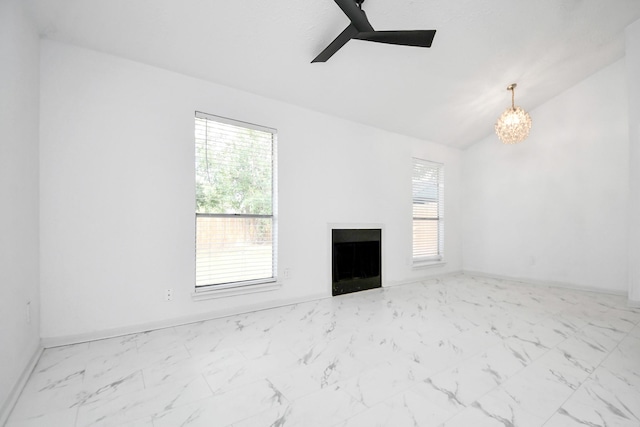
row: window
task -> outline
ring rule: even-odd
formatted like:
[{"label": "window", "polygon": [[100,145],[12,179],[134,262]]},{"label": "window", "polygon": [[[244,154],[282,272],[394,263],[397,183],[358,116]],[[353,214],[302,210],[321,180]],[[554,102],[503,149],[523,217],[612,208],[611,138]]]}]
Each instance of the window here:
[{"label": "window", "polygon": [[276,199],[275,195],[276,159],[276,130],[197,112],[195,119],[196,252],[196,290],[206,290],[243,286],[276,281]]},{"label": "window", "polygon": [[444,236],[443,229],[443,219],[444,203],[443,192],[444,176],[442,164],[414,158],[412,175],[413,201],[413,264],[417,265],[440,261],[443,257]]}]

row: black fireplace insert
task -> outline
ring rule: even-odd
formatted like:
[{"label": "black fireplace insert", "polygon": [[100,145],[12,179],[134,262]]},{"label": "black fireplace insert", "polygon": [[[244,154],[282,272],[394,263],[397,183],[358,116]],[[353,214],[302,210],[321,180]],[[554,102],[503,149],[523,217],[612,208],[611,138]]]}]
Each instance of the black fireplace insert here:
[{"label": "black fireplace insert", "polygon": [[381,229],[332,229],[332,296],[381,287]]}]

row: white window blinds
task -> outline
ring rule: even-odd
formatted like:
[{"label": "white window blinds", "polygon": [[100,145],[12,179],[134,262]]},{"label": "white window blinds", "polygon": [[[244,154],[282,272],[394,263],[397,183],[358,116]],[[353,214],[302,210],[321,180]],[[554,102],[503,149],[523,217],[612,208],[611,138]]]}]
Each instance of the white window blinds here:
[{"label": "white window blinds", "polygon": [[276,201],[275,193],[276,143],[276,130],[197,112],[195,120],[196,252],[196,288],[213,286],[220,287],[238,286],[266,282],[275,280],[276,264],[276,225],[275,221]]},{"label": "white window blinds", "polygon": [[444,234],[444,223],[443,219],[444,205],[444,193],[443,189],[444,179],[443,165],[425,160],[414,158],[412,174],[413,204],[413,263],[417,264],[438,261],[443,258]]}]

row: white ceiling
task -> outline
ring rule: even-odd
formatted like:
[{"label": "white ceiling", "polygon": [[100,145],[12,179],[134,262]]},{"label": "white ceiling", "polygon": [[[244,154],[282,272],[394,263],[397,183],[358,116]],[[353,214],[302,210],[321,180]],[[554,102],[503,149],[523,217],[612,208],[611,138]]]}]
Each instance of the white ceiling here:
[{"label": "white ceiling", "polygon": [[43,36],[48,38],[98,50],[396,132],[456,147],[465,147],[492,133],[495,120],[511,102],[507,84],[517,82],[516,103],[529,111],[624,55],[624,27],[640,18],[640,0],[366,0],[363,6],[375,30],[437,29],[432,49],[389,45],[352,40],[326,63],[310,64],[311,60],[350,23],[333,0],[27,0]]}]

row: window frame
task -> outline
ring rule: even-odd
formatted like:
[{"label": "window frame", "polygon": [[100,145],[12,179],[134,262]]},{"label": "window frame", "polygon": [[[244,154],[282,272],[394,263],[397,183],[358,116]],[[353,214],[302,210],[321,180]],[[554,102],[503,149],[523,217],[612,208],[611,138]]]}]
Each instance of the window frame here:
[{"label": "window frame", "polygon": [[[412,242],[411,253],[412,267],[417,268],[441,265],[445,263],[444,250],[444,229],[445,225],[444,204],[444,164],[416,157],[412,157]],[[417,176],[416,171],[418,164],[431,170],[436,172],[437,176],[437,181],[436,186],[438,195],[434,198],[437,205],[437,216],[418,217],[414,216],[414,206],[418,200],[425,200],[414,197],[416,192],[421,190],[416,187],[416,180]],[[437,255],[417,256],[416,253],[415,243],[417,234],[416,231],[416,221],[437,221]]]},{"label": "window frame", "polygon": [[[277,129],[202,112],[196,110],[194,120],[194,131],[197,124],[197,119],[201,119],[234,126],[245,129],[254,130],[271,134],[271,214],[213,213],[199,213],[196,206],[194,218],[194,290],[193,298],[198,299],[220,296],[227,296],[272,290],[279,287],[277,274],[278,270],[278,199],[277,195],[278,183],[277,178],[278,174],[277,153]],[[272,242],[271,246],[272,256],[271,276],[257,279],[198,285],[197,280],[197,269],[198,217],[239,218],[250,218],[254,219],[265,218],[271,218],[271,234]],[[198,139],[194,134],[194,149],[197,150]],[[193,156],[196,163],[198,158],[196,151]],[[194,165],[194,179],[197,172]],[[196,194],[194,201],[198,199]]]}]

